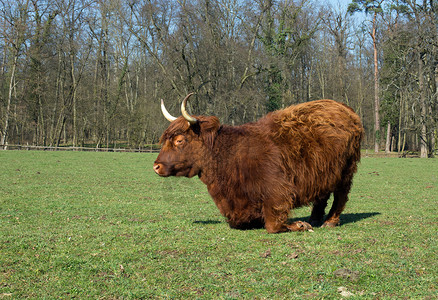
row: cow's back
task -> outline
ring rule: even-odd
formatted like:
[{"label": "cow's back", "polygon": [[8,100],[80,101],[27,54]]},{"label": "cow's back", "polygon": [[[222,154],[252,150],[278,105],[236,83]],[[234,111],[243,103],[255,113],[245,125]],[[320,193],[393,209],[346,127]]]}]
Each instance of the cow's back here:
[{"label": "cow's back", "polygon": [[264,121],[270,123],[271,133],[273,140],[281,150],[283,158],[283,168],[294,187],[299,189],[302,196],[299,200],[298,205],[307,204],[320,195],[334,190],[341,179],[347,167],[352,172],[356,171],[356,165],[360,158],[360,145],[363,134],[363,130],[360,119],[350,107],[332,100],[318,100],[289,107],[269,114]]}]

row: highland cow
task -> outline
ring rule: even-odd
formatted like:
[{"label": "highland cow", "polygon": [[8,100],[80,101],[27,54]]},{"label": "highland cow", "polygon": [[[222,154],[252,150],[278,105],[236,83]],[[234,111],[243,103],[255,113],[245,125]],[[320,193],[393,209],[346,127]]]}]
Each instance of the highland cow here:
[{"label": "highland cow", "polygon": [[[187,99],[193,94],[189,94],[183,101],[181,106],[182,116],[176,118],[167,113],[162,100],[161,105],[164,116],[171,122],[161,137],[161,150],[153,166],[155,172],[161,176],[179,176],[192,177],[197,175],[207,188],[216,205],[231,227],[240,229],[259,228],[264,226],[269,233],[311,230],[313,226],[322,224],[326,227],[334,227],[340,223],[340,215],[345,206],[360,157],[360,146],[364,131],[359,117],[349,106],[332,100],[318,100],[291,106],[285,109],[271,112],[257,122],[236,126],[221,125],[216,116],[192,116],[186,112]],[[288,222],[290,209],[313,204],[309,223],[302,221]],[[332,192],[334,196],[332,207],[323,223],[327,202]]]}]

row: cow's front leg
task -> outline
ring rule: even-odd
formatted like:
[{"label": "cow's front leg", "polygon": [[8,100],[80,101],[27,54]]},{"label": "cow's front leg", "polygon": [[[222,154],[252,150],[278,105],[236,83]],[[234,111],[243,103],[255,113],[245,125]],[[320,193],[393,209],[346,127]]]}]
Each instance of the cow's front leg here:
[{"label": "cow's front leg", "polygon": [[265,229],[270,233],[278,233],[290,231],[311,231],[312,227],[309,223],[302,221],[298,221],[288,224],[288,218],[290,210],[291,210],[292,202],[286,201],[280,197],[273,197],[263,203],[263,211],[265,223]]},{"label": "cow's front leg", "polygon": [[312,226],[308,223],[303,221],[297,221],[292,223],[288,225],[287,226],[288,230],[291,231],[313,231],[313,230]]},{"label": "cow's front leg", "polygon": [[269,233],[279,233],[288,231],[287,224],[287,214],[278,211],[264,205],[264,214],[265,228],[268,232]]},{"label": "cow's front leg", "polygon": [[286,224],[288,223],[286,221],[282,222],[277,222],[279,221],[274,219],[269,221],[265,219],[265,229],[270,233],[279,233],[289,231],[313,231],[313,230],[312,226],[308,223],[303,221],[297,221],[290,224]]},{"label": "cow's front leg", "polygon": [[297,221],[290,224],[288,223],[289,207],[271,206],[265,204],[264,209],[265,229],[270,233],[278,233],[290,231],[312,231],[312,227],[309,223],[302,221]]}]

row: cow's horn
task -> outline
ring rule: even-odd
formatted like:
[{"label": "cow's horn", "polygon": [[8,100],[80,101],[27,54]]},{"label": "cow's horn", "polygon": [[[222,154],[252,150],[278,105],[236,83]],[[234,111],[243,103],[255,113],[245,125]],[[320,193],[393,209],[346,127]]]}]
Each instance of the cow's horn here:
[{"label": "cow's horn", "polygon": [[161,99],[161,109],[164,116],[167,120],[171,122],[177,119],[177,118],[173,116],[169,113],[165,107],[163,99]]},{"label": "cow's horn", "polygon": [[181,105],[181,111],[183,116],[190,124],[194,124],[197,123],[197,119],[191,116],[188,113],[186,109],[186,107],[187,101],[190,96],[194,94],[195,93],[191,93],[186,96]]}]

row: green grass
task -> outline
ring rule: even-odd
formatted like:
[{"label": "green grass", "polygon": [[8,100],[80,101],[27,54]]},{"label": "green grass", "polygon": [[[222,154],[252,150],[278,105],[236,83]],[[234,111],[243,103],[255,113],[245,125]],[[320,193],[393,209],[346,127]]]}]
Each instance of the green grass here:
[{"label": "green grass", "polygon": [[[340,299],[339,286],[354,294],[353,299],[391,299],[396,298],[437,299],[438,159],[363,158],[344,214],[341,218],[342,226],[332,229],[317,228],[312,232],[270,235],[264,230],[238,231],[229,228],[206,191],[206,187],[196,178],[160,178],[152,172],[152,163],[157,154],[65,152],[0,151],[0,298],[8,299],[31,298],[144,298],[301,299],[310,298]],[[310,213],[309,207],[294,211],[290,218],[307,218]]]}]

